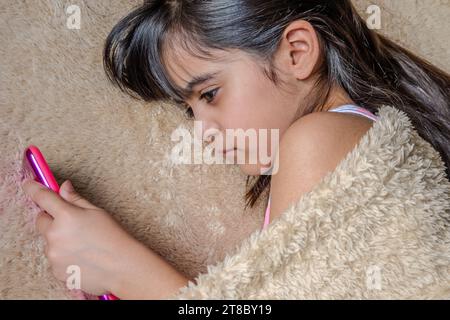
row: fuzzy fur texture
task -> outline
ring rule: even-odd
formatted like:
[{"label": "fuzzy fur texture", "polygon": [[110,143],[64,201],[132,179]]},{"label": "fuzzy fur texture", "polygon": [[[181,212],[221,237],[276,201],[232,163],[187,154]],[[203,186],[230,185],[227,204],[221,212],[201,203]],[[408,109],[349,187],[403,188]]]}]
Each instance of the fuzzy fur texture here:
[{"label": "fuzzy fur texture", "polygon": [[208,273],[200,275],[195,282],[181,289],[179,294],[170,298],[187,299],[421,299],[450,298],[450,184],[445,175],[444,163],[432,146],[418,135],[406,114],[394,108],[385,106],[379,109],[380,118],[361,139],[356,147],[342,160],[334,171],[328,173],[314,189],[302,196],[299,201],[272,222],[268,229],[262,232],[256,231],[220,263],[208,268]]},{"label": "fuzzy fur texture", "polygon": [[[70,178],[77,191],[93,203],[107,210],[136,238],[161,255],[187,276],[193,278],[219,262],[246,238],[261,228],[268,194],[263,194],[255,207],[244,211],[245,176],[237,166],[212,165],[174,165],[169,156],[173,144],[169,135],[179,126],[191,128],[191,124],[174,105],[162,102],[146,103],[130,99],[108,83],[101,64],[102,45],[108,33],[118,20],[142,0],[77,1],[67,0],[3,0],[0,9],[0,139],[0,299],[83,299],[79,293],[72,295],[51,273],[44,252],[44,241],[34,230],[34,218],[39,209],[24,196],[19,184],[23,176],[20,165],[23,148],[30,144],[36,144],[45,155],[59,183]],[[382,11],[382,32],[443,68],[450,71],[450,61],[448,36],[450,8],[448,0],[411,1],[407,0],[357,0],[356,4],[364,16],[369,4],[380,4]],[[78,4],[81,10],[81,30],[68,30],[66,7]],[[273,286],[281,281],[284,273],[274,274]],[[312,279],[299,280],[308,288],[313,286]],[[267,256],[268,264],[280,261],[271,256]],[[349,272],[344,264],[339,273]],[[407,184],[417,181],[404,177]],[[314,266],[311,259],[311,268],[321,269],[321,265]],[[380,209],[391,208],[389,203]],[[336,247],[341,251],[342,242]]]}]

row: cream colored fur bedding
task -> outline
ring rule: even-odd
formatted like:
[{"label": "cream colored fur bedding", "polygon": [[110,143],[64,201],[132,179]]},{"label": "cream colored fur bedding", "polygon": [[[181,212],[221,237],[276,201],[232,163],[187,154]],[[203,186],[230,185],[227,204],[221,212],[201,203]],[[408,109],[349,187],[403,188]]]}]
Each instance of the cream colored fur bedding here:
[{"label": "cream colored fur bedding", "polygon": [[[70,178],[78,191],[95,204],[111,212],[133,235],[166,258],[189,277],[195,277],[220,261],[250,235],[261,228],[267,197],[266,192],[253,208],[244,212],[245,177],[236,166],[174,165],[168,157],[171,148],[170,133],[180,125],[190,127],[177,108],[172,105],[160,102],[148,104],[130,99],[108,83],[101,66],[101,52],[103,41],[115,22],[140,1],[109,0],[105,1],[77,1],[81,9],[81,30],[66,29],[66,9],[74,1],[46,0],[4,0],[0,9],[0,190],[0,298],[5,299],[64,299],[81,298],[80,294],[73,296],[51,275],[43,250],[43,241],[33,229],[33,220],[38,209],[26,199],[19,186],[21,176],[20,161],[23,148],[32,143],[40,147],[49,161],[59,183]],[[386,1],[355,1],[363,13],[369,4],[381,4],[383,16],[382,31],[448,71],[450,66],[448,35],[450,6],[448,0],[416,2],[405,0]],[[191,293],[207,292],[203,286]],[[243,289],[243,294],[254,294],[251,290]],[[202,278],[201,284],[207,284],[207,278]],[[305,279],[306,288],[312,285]]]},{"label": "cream colored fur bedding", "polygon": [[450,298],[450,183],[446,178],[444,164],[439,155],[428,142],[419,137],[405,114],[392,107],[383,106],[379,111],[379,119],[333,172],[329,172],[315,187],[270,224],[268,229],[262,232],[256,231],[222,262],[209,268],[208,273],[200,275],[193,284],[181,289],[179,294],[170,298],[211,299],[422,299]]}]

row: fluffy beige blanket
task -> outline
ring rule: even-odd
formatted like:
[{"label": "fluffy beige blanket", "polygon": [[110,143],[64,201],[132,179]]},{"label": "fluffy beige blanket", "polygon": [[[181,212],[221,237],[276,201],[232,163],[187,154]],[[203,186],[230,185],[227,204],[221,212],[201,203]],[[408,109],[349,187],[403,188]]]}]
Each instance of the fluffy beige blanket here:
[{"label": "fluffy beige blanket", "polygon": [[443,161],[429,143],[418,136],[406,114],[391,107],[384,106],[379,111],[380,118],[333,172],[329,172],[315,188],[303,196],[279,217],[263,232],[256,231],[220,263],[209,267],[207,273],[198,276],[195,284],[191,282],[172,298],[217,299],[377,299],[450,298],[450,183],[445,176]]}]

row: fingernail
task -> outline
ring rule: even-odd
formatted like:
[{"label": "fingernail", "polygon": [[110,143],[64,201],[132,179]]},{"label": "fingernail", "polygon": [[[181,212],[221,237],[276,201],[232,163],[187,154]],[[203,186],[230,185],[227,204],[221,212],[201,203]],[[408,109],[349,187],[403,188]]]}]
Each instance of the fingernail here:
[{"label": "fingernail", "polygon": [[74,190],[73,186],[70,180],[67,180],[67,189],[69,192],[73,192]]}]

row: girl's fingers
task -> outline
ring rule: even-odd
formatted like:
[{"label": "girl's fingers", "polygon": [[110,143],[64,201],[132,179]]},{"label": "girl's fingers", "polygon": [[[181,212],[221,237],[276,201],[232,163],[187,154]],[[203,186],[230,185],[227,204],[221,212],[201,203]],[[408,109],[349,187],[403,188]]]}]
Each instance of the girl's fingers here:
[{"label": "girl's fingers", "polygon": [[38,213],[38,215],[36,219],[36,227],[39,233],[42,235],[46,234],[47,231],[53,221],[53,218],[48,214],[44,211],[42,211]]},{"label": "girl's fingers", "polygon": [[87,200],[85,199],[75,191],[70,181],[68,180],[67,180],[61,185],[60,190],[60,196],[67,201],[79,207],[87,209],[97,209],[99,208],[92,204]]},{"label": "girl's fingers", "polygon": [[54,218],[67,212],[74,209],[74,205],[66,201],[60,196],[55,192],[49,189],[43,185],[36,181],[30,179],[26,179],[22,184],[22,188],[41,209],[45,211],[49,214]]}]

